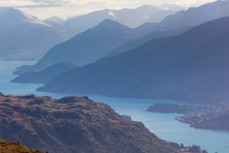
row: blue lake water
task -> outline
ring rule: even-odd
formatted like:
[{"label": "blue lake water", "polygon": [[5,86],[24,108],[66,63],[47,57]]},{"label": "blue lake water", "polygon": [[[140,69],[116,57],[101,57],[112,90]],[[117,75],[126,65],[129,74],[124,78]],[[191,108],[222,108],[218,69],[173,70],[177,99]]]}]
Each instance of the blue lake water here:
[{"label": "blue lake water", "polygon": [[[131,116],[133,120],[143,122],[145,126],[149,129],[159,137],[165,140],[179,143],[183,143],[185,145],[192,145],[194,144],[199,145],[210,153],[215,153],[216,151],[219,153],[229,153],[229,132],[218,131],[206,130],[202,130],[191,128],[186,124],[178,122],[174,118],[179,114],[168,114],[152,113],[145,111],[151,104],[158,103],[171,102],[171,101],[151,99],[138,99],[122,98],[108,97],[88,94],[84,94],[94,101],[98,101],[107,103],[109,105],[119,113],[123,115],[127,115]],[[35,89],[42,85],[38,84],[23,84],[11,83],[10,80],[14,78],[12,74],[16,67],[25,64],[31,64],[34,62],[0,62],[0,92],[7,94],[12,94],[21,95],[30,94],[45,95],[50,96],[56,98],[60,98],[67,95],[63,94],[46,93],[36,92]]]}]

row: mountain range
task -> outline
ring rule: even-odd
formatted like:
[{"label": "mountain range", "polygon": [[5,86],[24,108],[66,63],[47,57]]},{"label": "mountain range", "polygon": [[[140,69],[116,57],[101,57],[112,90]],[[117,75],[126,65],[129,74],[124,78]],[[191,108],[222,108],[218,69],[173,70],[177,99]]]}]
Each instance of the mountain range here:
[{"label": "mountain range", "polygon": [[0,60],[26,60],[37,59],[44,55],[47,50],[53,46],[69,38],[68,33],[50,25],[45,23],[37,18],[24,13],[16,9],[4,7],[0,7]]},{"label": "mountain range", "polygon": [[[73,63],[82,66],[58,76],[39,89],[40,91],[93,93],[112,96],[154,98],[162,98],[193,102],[206,102],[225,101],[227,90],[226,84],[221,85],[227,73],[225,58],[227,55],[226,50],[228,46],[226,45],[227,35],[228,17],[213,20],[195,27],[190,30],[191,26],[185,27],[183,26],[198,24],[208,19],[200,18],[197,23],[193,15],[193,10],[197,14],[212,8],[219,11],[222,6],[227,6],[228,1],[218,1],[198,7],[179,12],[165,19],[161,23],[145,24],[135,29],[131,29],[112,20],[106,20],[94,28],[80,34],[72,39],[72,44],[81,44],[72,47],[68,41],[50,50],[35,66],[29,67],[24,67],[25,70],[38,70],[37,68],[47,68],[44,66],[55,64],[59,62],[63,59]],[[156,31],[158,25],[162,24],[169,18],[171,23],[178,23],[183,18],[178,18],[182,14],[192,20],[188,25],[181,24],[176,26],[184,28],[167,31]],[[113,39],[106,39],[110,36],[103,37],[103,32],[111,28],[116,40],[123,38],[117,31],[125,29],[129,35],[125,34],[125,36],[130,36],[126,42],[121,41],[118,45],[104,51],[105,44],[114,44]],[[83,53],[74,50],[81,48],[80,45],[86,45],[91,47],[91,52],[87,52],[83,49],[87,56],[83,60],[84,64],[75,63],[83,59],[77,57]],[[222,13],[215,14],[208,13],[209,19],[216,16],[227,16],[227,10]],[[30,82],[31,78],[22,75],[14,80]],[[92,62],[86,62],[92,54],[94,59]],[[103,39],[98,39],[102,45],[99,45],[96,39],[98,35]],[[216,91],[215,81],[220,85]],[[89,32],[93,33],[93,36],[87,37]],[[205,77],[208,78],[208,83],[203,81]],[[217,73],[221,79],[214,78]],[[24,72],[22,67],[18,72]],[[214,99],[209,95],[215,94]],[[92,47],[95,40],[97,44]],[[57,61],[52,63],[51,61],[57,59]],[[193,18],[189,18],[186,16],[193,16]],[[66,55],[66,48],[69,53]],[[71,53],[69,47],[73,49]],[[213,69],[209,69],[210,64]],[[210,70],[206,72],[205,68]],[[40,82],[45,82],[41,79]],[[98,46],[102,48],[97,49]],[[144,35],[138,35],[144,33]],[[92,40],[87,38],[93,38]]]},{"label": "mountain range", "polygon": [[[96,45],[93,51],[89,51],[94,47],[88,47],[93,45],[94,42],[98,41],[102,42],[105,37],[103,36],[103,32],[106,31],[106,27],[102,26],[101,27],[101,23],[95,27],[91,29],[81,33],[69,40],[52,48],[48,52],[38,63],[33,66],[24,66],[18,69],[14,74],[21,74],[27,71],[38,71],[42,69],[46,68],[53,64],[57,64],[59,62],[72,62],[79,66],[83,66],[94,62],[104,57],[113,55],[125,52],[133,49],[143,44],[152,39],[163,37],[167,37],[180,34],[188,30],[192,27],[218,17],[218,18],[228,16],[229,14],[227,14],[228,10],[224,8],[228,5],[228,1],[222,1],[220,0],[215,2],[209,3],[195,8],[191,8],[187,10],[179,12],[166,18],[159,23],[146,23],[136,28],[131,29],[125,26],[126,31],[121,34],[120,35],[120,39],[123,35],[127,35],[127,37],[131,37],[131,39],[118,43],[118,45],[110,45],[110,48],[108,49],[104,46],[100,45]],[[95,41],[95,40],[90,39],[88,35],[89,31],[94,34],[92,37],[96,37],[100,35],[96,29],[103,31],[101,34],[101,38]],[[112,33],[119,33],[121,28],[114,28]],[[205,16],[197,19],[195,15],[199,16],[203,16],[201,12],[209,12],[203,15]],[[52,20],[61,22],[62,19],[54,18],[50,20]],[[107,43],[108,40],[104,42],[108,44],[111,43],[116,44],[117,42],[115,41]],[[117,25],[117,22],[110,22],[112,28],[112,23]],[[65,48],[68,48],[67,55]],[[87,56],[82,55],[83,51]],[[214,12],[211,12],[212,8],[214,8]],[[93,54],[89,54],[89,52],[93,52]],[[81,45],[76,45],[80,42]],[[87,46],[86,49],[82,46]],[[167,8],[165,4],[164,9]],[[215,12],[221,12],[216,14]],[[124,33],[127,31],[129,31],[128,33]],[[142,8],[147,7],[146,5]],[[107,21],[112,21],[110,20],[104,20]],[[112,34],[116,37],[117,35]],[[188,20],[189,22],[185,21]],[[103,54],[100,53],[103,52]]]},{"label": "mountain range", "polygon": [[178,28],[190,26],[195,26],[203,23],[208,21],[223,17],[225,17],[229,16],[229,1],[227,0],[220,0],[216,1],[213,1],[215,2],[205,4],[198,7],[192,7],[187,10],[184,10],[180,11],[173,15],[169,15],[158,24],[157,30],[171,30],[175,28],[177,29]]},{"label": "mountain range", "polygon": [[60,75],[64,73],[65,72],[72,70],[76,68],[78,68],[79,67],[75,65],[70,63],[65,62],[61,62],[50,66],[43,70],[36,72],[28,72],[24,73],[18,77],[13,80],[12,81],[12,82],[29,83],[46,83],[50,81],[55,78],[55,77]]},{"label": "mountain range", "polygon": [[167,38],[154,39],[143,45],[125,53],[115,56],[103,59],[93,64],[73,70],[67,72],[59,76],[39,89],[40,91],[63,92],[73,92],[92,93],[111,96],[132,97],[168,99],[191,102],[214,103],[219,101],[224,102],[228,99],[229,86],[227,83],[228,73],[229,75],[228,66],[229,63],[227,59],[229,46],[227,42],[229,41],[229,17],[225,17],[217,20],[210,21],[194,28],[180,35]]},{"label": "mountain range", "polygon": [[147,5],[134,9],[126,9],[116,10],[108,9],[97,11],[83,15],[78,16],[67,19],[62,26],[70,32],[76,34],[80,33],[90,28],[92,28],[102,22],[103,20],[110,19],[120,23],[131,28],[134,28],[139,26],[147,22],[159,22],[167,16],[175,13],[180,10],[184,9],[184,8],[178,5],[166,5],[160,6]]}]

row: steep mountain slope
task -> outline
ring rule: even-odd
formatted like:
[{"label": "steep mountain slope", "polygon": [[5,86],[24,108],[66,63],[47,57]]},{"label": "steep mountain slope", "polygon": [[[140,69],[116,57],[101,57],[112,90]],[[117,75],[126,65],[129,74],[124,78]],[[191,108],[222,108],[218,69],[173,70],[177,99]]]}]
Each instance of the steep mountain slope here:
[{"label": "steep mountain slope", "polygon": [[7,141],[0,140],[0,153],[42,153],[39,151],[30,149],[30,148],[20,145],[21,144],[14,143]]},{"label": "steep mountain slope", "polygon": [[47,82],[52,80],[53,79],[57,76],[63,74],[63,73],[74,69],[78,67],[79,66],[74,65],[74,64],[62,62],[63,63],[58,63],[51,66],[45,69],[38,72],[27,72],[21,75],[13,80],[12,81],[12,82],[29,83],[47,83]]},{"label": "steep mountain slope", "polygon": [[106,58],[95,63],[78,69],[67,72],[50,82],[45,86],[39,89],[42,91],[65,92],[73,92],[94,93],[106,95],[135,97],[154,98],[172,99],[177,100],[193,102],[201,102],[205,103],[225,101],[229,98],[229,93],[228,76],[229,72],[228,68],[229,64],[228,60],[229,54],[229,46],[227,42],[229,41],[229,17],[208,22],[188,31],[183,34],[169,38],[159,39],[153,40],[133,50],[115,57]]},{"label": "steep mountain slope", "polygon": [[124,153],[171,153],[181,153],[185,152],[189,153],[192,151],[180,151],[185,149],[174,143],[169,143],[165,141],[161,140],[144,127],[142,123],[132,121],[118,114],[108,106],[106,104],[93,102],[86,97],[66,97],[56,100],[49,97],[37,97],[33,95],[19,96],[6,95],[0,94],[0,137],[7,140],[16,140],[25,145],[52,153]]},{"label": "steep mountain slope", "polygon": [[188,10],[181,11],[173,15],[171,15],[162,20],[158,26],[157,30],[170,30],[179,28],[184,27],[191,26],[195,26],[203,23],[208,21],[223,17],[225,17],[229,16],[229,1],[227,0],[220,0],[210,3],[208,3],[198,7],[189,8]]},{"label": "steep mountain slope", "polygon": [[[173,14],[179,10],[184,9],[180,7],[175,8],[170,6],[166,8],[159,7],[147,5],[134,9],[128,9],[114,10],[108,9],[97,11],[84,15],[75,17],[68,19],[64,25],[65,29],[69,30],[72,33],[76,34],[84,31],[95,26],[101,22],[106,19],[111,19],[129,27],[134,28],[143,24],[146,22],[157,22],[161,20],[165,17],[170,14]],[[159,15],[157,16],[153,16],[157,14]]]},{"label": "steep mountain slope", "polygon": [[[70,40],[63,43],[54,47],[41,59],[35,65],[29,66],[25,65],[21,67],[17,68],[14,74],[21,75],[26,72],[39,72],[52,65],[61,62],[71,62],[77,65],[83,66],[94,62],[102,58],[126,52],[135,48],[143,44],[152,39],[172,36],[180,34],[192,28],[190,27],[186,27],[169,31],[157,31],[153,32],[154,28],[157,24],[149,23],[143,25],[139,27],[134,29],[130,29],[114,21],[110,20],[106,20],[96,27],[80,34]],[[22,79],[29,83],[30,79],[25,77],[25,74]],[[65,51],[67,47],[68,51]],[[91,61],[87,61],[91,59]]]},{"label": "steep mountain slope", "polygon": [[[153,39],[165,38],[178,35],[183,33],[191,29],[193,27],[186,27],[182,28],[168,31],[156,31],[149,34],[145,36],[134,40],[121,45],[110,52],[104,57],[107,57],[112,56],[127,52],[132,50],[144,44]],[[150,31],[150,29],[148,30],[145,29],[149,28],[153,28],[154,25],[149,23],[142,26],[137,29],[134,29],[139,32],[140,29],[143,28],[146,30],[144,31]]]},{"label": "steep mountain slope", "polygon": [[[124,43],[130,41],[139,37],[138,33],[131,29],[116,22],[112,20],[105,20],[97,26],[84,32],[77,35],[71,39],[50,49],[48,52],[38,63],[31,67],[27,67],[24,69],[28,69],[34,71],[40,70],[47,67],[57,63],[63,62],[67,62],[75,64],[80,66],[92,63],[103,57],[109,53],[110,51]],[[17,70],[21,73],[20,71],[24,72],[22,67],[22,69]]]},{"label": "steep mountain slope", "polygon": [[18,10],[11,8],[0,7],[0,60],[30,60],[36,58],[40,58],[48,49],[57,44],[67,39],[68,35],[66,32],[62,31],[47,24],[32,16],[26,14]]},{"label": "steep mountain slope", "polygon": [[[46,78],[50,78],[48,75],[50,73],[45,73],[43,72],[47,70],[46,69],[50,70],[49,67],[53,67],[48,65],[51,65],[52,61],[48,59],[51,59],[52,58],[47,58],[46,61],[49,61],[49,64],[45,64],[48,62],[38,62],[37,64],[30,66],[23,66],[18,68],[15,72],[16,75],[20,75],[13,80],[11,81],[15,82],[38,83],[43,83],[47,81],[44,81],[44,75]],[[147,35],[148,34],[145,34],[146,36],[138,38],[123,44],[116,48],[112,50],[100,57],[100,58],[112,56],[120,54],[131,50],[151,40],[152,39],[167,37],[177,35],[189,30],[192,27],[187,27],[183,28],[169,31],[158,32],[154,32]],[[139,27],[139,29],[135,29],[133,30],[137,33],[145,33],[141,31],[152,31],[149,29],[147,29],[147,26],[151,27],[152,25],[153,24],[148,24],[143,26],[144,30]],[[50,75],[52,76],[51,78],[58,77],[57,76],[55,72],[54,74]],[[59,57],[61,61],[62,58],[63,57]],[[59,73],[58,73],[59,75],[61,74]],[[51,55],[54,56],[56,55]],[[61,72],[63,71],[58,71]]]}]

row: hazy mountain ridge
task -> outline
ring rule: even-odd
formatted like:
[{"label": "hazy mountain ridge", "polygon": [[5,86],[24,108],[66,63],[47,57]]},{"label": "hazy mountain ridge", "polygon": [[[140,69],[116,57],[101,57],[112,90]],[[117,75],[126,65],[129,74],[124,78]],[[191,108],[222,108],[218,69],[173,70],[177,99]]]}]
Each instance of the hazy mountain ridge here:
[{"label": "hazy mountain ridge", "polygon": [[[227,91],[229,91],[225,82],[228,73],[227,68],[228,63],[226,59],[227,55],[229,35],[229,17],[207,22],[178,36],[162,39],[153,40],[129,52],[113,57],[101,60],[96,63],[66,73],[58,77],[39,90],[45,91],[62,92],[73,92],[93,93],[105,95],[134,97],[155,98],[171,99],[183,101],[198,102],[210,102],[225,101],[227,98]],[[63,90],[59,87],[64,85],[67,87]]]},{"label": "hazy mountain ridge", "polygon": [[39,71],[57,63],[64,62],[72,63],[76,65],[81,66],[89,64],[94,62],[107,55],[115,48],[125,43],[135,39],[141,36],[141,33],[136,32],[132,29],[129,28],[115,21],[107,19],[105,20],[97,26],[93,28],[81,33],[77,35],[71,39],[56,46],[50,49],[47,53],[39,62],[32,66],[28,67],[23,67],[18,69],[16,74],[21,74],[27,71]]},{"label": "hazy mountain ridge", "polygon": [[29,60],[39,58],[51,47],[65,40],[69,37],[66,32],[56,28],[41,21],[35,17],[31,16],[20,11],[12,8],[7,8],[1,7],[0,10],[0,48],[0,60]]},{"label": "hazy mountain ridge", "polygon": [[75,65],[70,63],[62,62],[61,62],[48,67],[45,69],[38,72],[27,72],[21,75],[13,80],[11,81],[13,82],[30,83],[46,83],[50,81],[55,78],[55,77],[60,75],[64,73],[65,72],[72,70],[76,68],[78,68],[79,67]]},{"label": "hazy mountain ridge", "polygon": [[[168,15],[173,14],[178,11],[184,9],[184,8],[175,5],[175,6],[167,6],[160,7],[148,5],[147,5],[134,9],[126,9],[116,10],[108,9],[97,11],[83,15],[74,17],[67,19],[64,25],[63,26],[68,30],[75,34],[81,33],[82,32],[97,25],[106,19],[111,19],[122,24],[127,26],[133,28],[137,27],[147,22],[158,22],[160,21]],[[157,16],[155,15],[158,14]]]},{"label": "hazy mountain ridge", "polygon": [[208,21],[223,17],[225,17],[229,16],[229,1],[227,0],[219,0],[214,2],[205,4],[198,7],[192,7],[187,10],[180,11],[177,13],[176,14],[167,16],[164,20],[162,20],[158,26],[157,30],[171,30],[175,28],[179,28],[189,26],[195,26],[203,23]]}]

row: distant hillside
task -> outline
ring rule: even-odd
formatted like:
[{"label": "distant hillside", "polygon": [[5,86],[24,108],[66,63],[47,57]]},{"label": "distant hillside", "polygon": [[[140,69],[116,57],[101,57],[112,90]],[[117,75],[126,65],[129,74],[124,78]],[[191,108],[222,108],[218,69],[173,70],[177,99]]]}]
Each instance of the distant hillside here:
[{"label": "distant hillside", "polygon": [[70,63],[62,62],[63,63],[58,63],[48,67],[43,70],[42,70],[38,72],[28,72],[24,73],[13,80],[12,81],[12,82],[29,83],[46,83],[50,81],[56,77],[64,73],[65,72],[72,70],[76,68],[78,68],[79,67],[75,65]]},{"label": "distant hillside", "polygon": [[133,97],[155,98],[177,100],[191,102],[214,103],[221,102],[226,102],[229,97],[228,70],[229,64],[228,60],[229,40],[229,17],[208,22],[192,29],[180,35],[168,38],[158,39],[152,40],[145,44],[133,50],[115,57],[106,58],[95,63],[63,74],[50,82],[43,87],[39,89],[40,91],[65,92],[72,92],[93,93],[112,96]]},{"label": "distant hillside", "polygon": [[89,13],[85,15],[78,16],[67,19],[66,21],[63,25],[64,28],[72,33],[77,34],[82,32],[97,25],[106,19],[110,19],[120,23],[131,28],[134,28],[139,26],[147,22],[159,22],[167,16],[175,13],[180,10],[185,9],[180,6],[175,5],[173,6],[159,6],[159,7],[151,5],[147,5],[134,9],[127,9],[115,10],[109,9],[101,10]]},{"label": "distant hillside", "polygon": [[14,143],[7,141],[0,140],[0,153],[41,153],[40,151],[31,149],[29,148],[16,143]]},{"label": "distant hillside", "polygon": [[210,3],[208,3],[198,7],[194,7],[190,8],[187,10],[180,11],[177,13],[176,14],[167,16],[167,17],[158,24],[157,30],[170,30],[179,28],[183,27],[200,25],[201,24],[205,22],[219,18],[225,17],[229,16],[229,1],[227,0],[217,0],[217,1]]},{"label": "distant hillside", "polygon": [[112,20],[105,20],[97,26],[93,28],[81,33],[77,35],[71,39],[56,46],[50,49],[47,54],[45,54],[43,58],[39,60],[39,62],[34,65],[30,67],[26,66],[19,68],[15,74],[23,74],[23,72],[29,71],[36,72],[53,65],[58,63],[65,62],[74,64],[80,66],[86,65],[95,62],[108,54],[115,48],[125,43],[140,37],[142,33],[135,32],[134,30],[127,27],[119,23]]},{"label": "distant hillside", "polygon": [[52,99],[49,97],[37,97],[33,95],[19,96],[6,95],[0,94],[0,138],[13,141],[18,141],[22,144],[38,149],[47,151],[50,153],[122,153],[191,153],[198,153],[196,152],[188,151],[190,148],[185,148],[174,143],[171,143],[161,140],[147,129],[146,129],[142,123],[133,121],[118,114],[106,104],[94,102],[85,97],[65,97],[61,99]]},{"label": "distant hillside", "polygon": [[38,59],[47,52],[48,49],[61,42],[69,38],[69,34],[64,31],[41,21],[35,17],[29,15],[16,9],[4,7],[0,7],[0,60],[29,60]]}]

